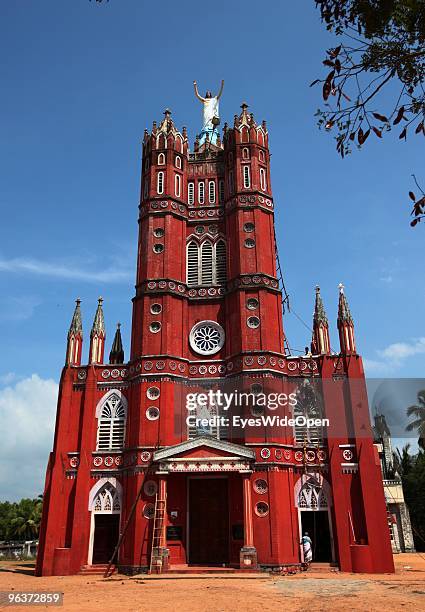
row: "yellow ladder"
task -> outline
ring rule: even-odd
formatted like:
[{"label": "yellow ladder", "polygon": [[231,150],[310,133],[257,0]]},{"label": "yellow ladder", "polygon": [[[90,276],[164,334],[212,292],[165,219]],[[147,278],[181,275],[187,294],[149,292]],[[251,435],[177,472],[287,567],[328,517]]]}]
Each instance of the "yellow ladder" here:
[{"label": "yellow ladder", "polygon": [[163,499],[159,499],[157,492],[155,500],[154,515],[152,538],[152,542],[149,573],[151,574],[154,570],[159,574],[162,570],[162,563],[163,561],[162,556],[158,555],[158,549],[165,547],[164,536],[164,523],[166,508],[166,497]]}]

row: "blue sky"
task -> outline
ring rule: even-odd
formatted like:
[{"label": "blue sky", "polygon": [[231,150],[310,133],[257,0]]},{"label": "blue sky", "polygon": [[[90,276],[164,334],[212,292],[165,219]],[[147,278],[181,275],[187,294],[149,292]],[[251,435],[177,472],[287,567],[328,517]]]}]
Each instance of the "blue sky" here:
[{"label": "blue sky", "polygon": [[[6,412],[21,404],[24,414],[36,393],[47,428],[44,442],[31,442],[43,472],[49,448],[56,386],[64,358],[67,331],[76,297],[81,297],[87,339],[99,295],[103,295],[109,348],[116,322],[121,320],[127,355],[135,272],[141,143],[142,132],[170,106],[177,126],[187,125],[192,142],[201,124],[201,107],[193,95],[192,80],[197,79],[201,91],[218,88],[220,79],[226,79],[220,112],[229,123],[245,99],[258,120],[267,119],[272,157],[272,178],[280,258],[294,311],[310,324],[316,283],[320,284],[331,327],[332,345],[337,348],[336,318],[338,282],[344,282],[355,322],[358,349],[365,358],[368,375],[423,377],[425,356],[425,335],[420,322],[425,299],[422,275],[424,227],[410,228],[408,192],[413,171],[424,180],[423,143],[418,136],[400,144],[395,134],[382,142],[370,137],[367,147],[342,160],[336,154],[333,138],[318,131],[314,114],[320,103],[320,90],[307,85],[321,74],[324,50],[336,40],[324,30],[312,0],[287,4],[273,0],[205,3],[195,1],[150,3],[137,0],[112,0],[101,5],[87,0],[26,2],[22,1],[0,3],[1,72],[0,204],[2,211],[0,251],[0,332],[3,348],[0,359],[0,404]],[[284,321],[291,346],[301,350],[310,340],[309,332],[292,313]],[[391,99],[384,97],[378,111],[388,112]],[[23,452],[18,438],[10,452]]]}]

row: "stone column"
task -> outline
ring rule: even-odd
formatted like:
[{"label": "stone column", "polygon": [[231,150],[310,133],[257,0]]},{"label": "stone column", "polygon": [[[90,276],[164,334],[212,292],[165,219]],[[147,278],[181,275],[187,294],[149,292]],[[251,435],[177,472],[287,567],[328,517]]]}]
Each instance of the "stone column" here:
[{"label": "stone column", "polygon": [[243,500],[244,522],[244,545],[240,551],[240,565],[241,569],[253,569],[257,567],[257,552],[254,545],[253,528],[252,506],[250,473],[242,473],[243,485]]}]

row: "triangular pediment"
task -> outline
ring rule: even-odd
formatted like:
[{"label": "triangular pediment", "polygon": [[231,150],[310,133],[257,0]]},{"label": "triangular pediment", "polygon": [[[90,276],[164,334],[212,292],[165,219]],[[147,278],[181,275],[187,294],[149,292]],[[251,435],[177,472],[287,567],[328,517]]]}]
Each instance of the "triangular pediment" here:
[{"label": "triangular pediment", "polygon": [[172,458],[196,458],[203,459],[224,457],[222,458],[254,459],[255,455],[254,451],[244,446],[208,437],[199,437],[176,445],[159,450],[154,453],[154,461],[170,460]]}]

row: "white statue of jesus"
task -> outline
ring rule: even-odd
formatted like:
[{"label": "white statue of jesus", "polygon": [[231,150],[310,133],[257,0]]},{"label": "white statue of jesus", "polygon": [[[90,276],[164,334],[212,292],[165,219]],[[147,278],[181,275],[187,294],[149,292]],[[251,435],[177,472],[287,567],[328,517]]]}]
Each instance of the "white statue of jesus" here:
[{"label": "white statue of jesus", "polygon": [[217,96],[212,95],[211,91],[207,91],[204,97],[200,96],[198,90],[196,81],[193,82],[196,97],[203,103],[203,131],[209,132],[213,132],[214,129],[217,128],[218,122],[215,125],[214,118],[219,118],[219,100],[222,94],[224,85],[224,80],[222,80],[220,90]]}]

